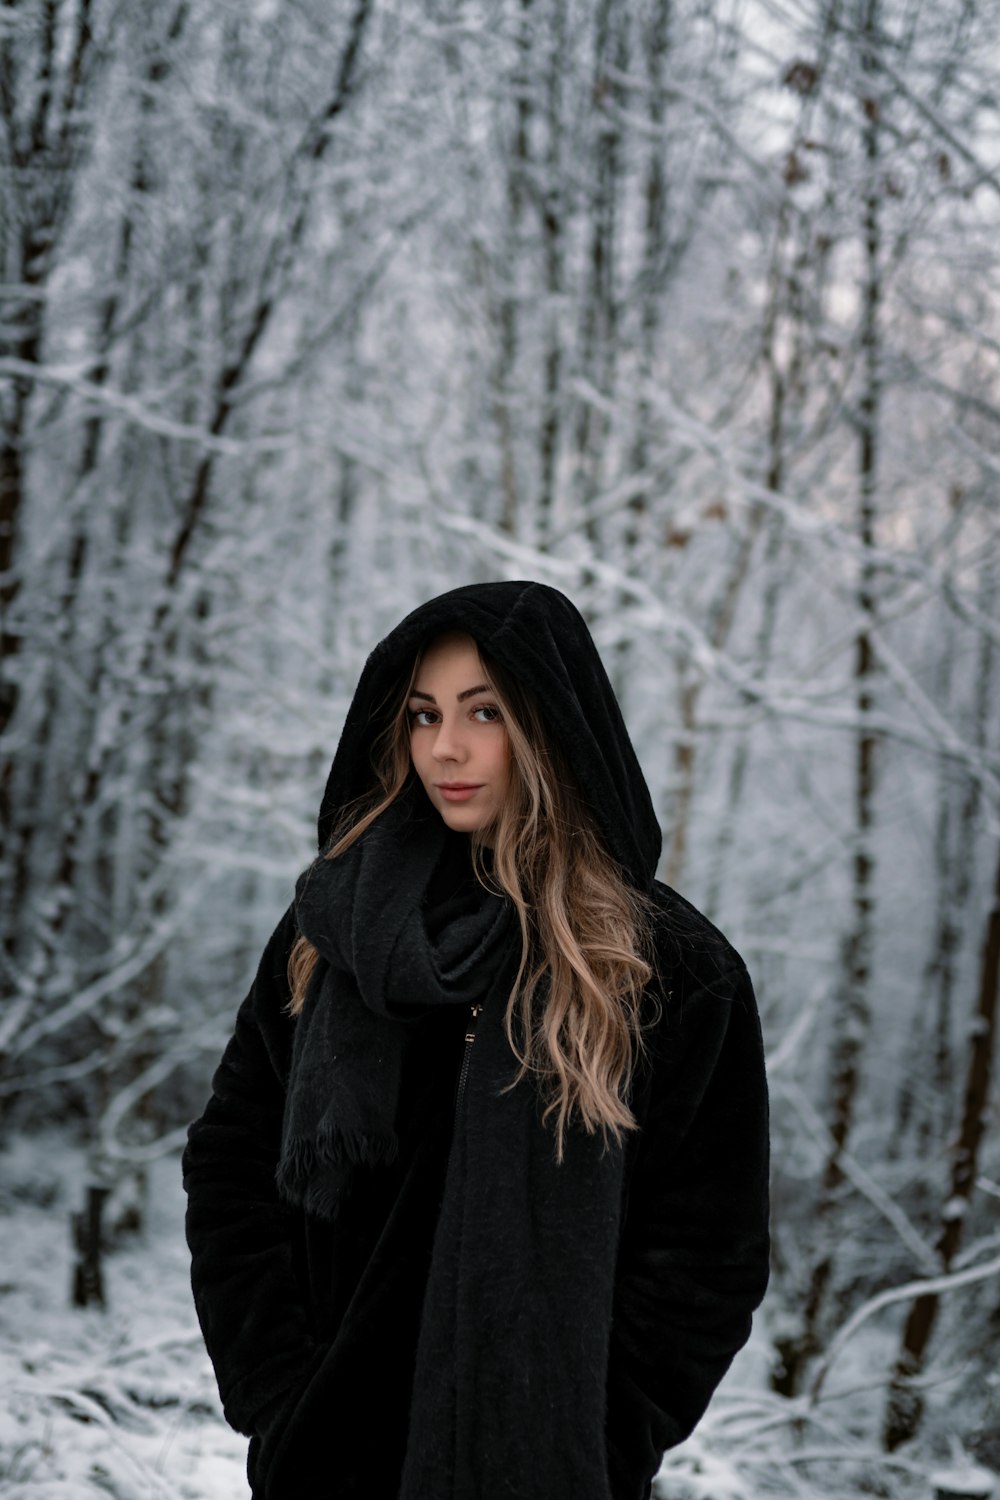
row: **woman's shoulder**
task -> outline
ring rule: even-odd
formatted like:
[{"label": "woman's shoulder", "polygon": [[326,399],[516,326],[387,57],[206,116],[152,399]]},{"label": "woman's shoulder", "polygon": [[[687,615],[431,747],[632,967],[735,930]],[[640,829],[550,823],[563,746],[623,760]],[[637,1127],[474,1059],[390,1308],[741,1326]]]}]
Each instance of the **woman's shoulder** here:
[{"label": "woman's shoulder", "polygon": [[[743,958],[725,934],[698,908],[672,888],[657,880],[651,892],[654,904],[653,935],[654,979],[648,989],[648,1027],[644,1028],[644,1081],[636,1090],[637,1117],[642,1121],[653,1100],[667,1108],[674,1102],[701,1098],[722,1058],[745,1080],[758,1073],[762,1059],[762,1041],[754,989]],[[733,1084],[737,1092],[744,1086]]]},{"label": "woman's shoulder", "polygon": [[687,995],[699,992],[731,1001],[748,982],[747,968],[742,957],[730,940],[708,917],[677,891],[663,882],[656,880],[651,891],[654,906],[653,941],[657,973],[668,994],[675,994],[678,988]]}]

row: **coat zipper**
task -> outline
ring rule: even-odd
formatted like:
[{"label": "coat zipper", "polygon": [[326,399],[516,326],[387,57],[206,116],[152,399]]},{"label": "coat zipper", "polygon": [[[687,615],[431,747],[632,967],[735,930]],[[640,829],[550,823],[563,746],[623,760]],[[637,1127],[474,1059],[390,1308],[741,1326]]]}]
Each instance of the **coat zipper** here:
[{"label": "coat zipper", "polygon": [[477,1003],[470,1006],[471,1017],[465,1035],[465,1043],[455,1099],[455,1114],[456,1120],[463,1099],[470,1061],[472,1048],[475,1038],[477,1020],[482,1007],[482,1003]]}]

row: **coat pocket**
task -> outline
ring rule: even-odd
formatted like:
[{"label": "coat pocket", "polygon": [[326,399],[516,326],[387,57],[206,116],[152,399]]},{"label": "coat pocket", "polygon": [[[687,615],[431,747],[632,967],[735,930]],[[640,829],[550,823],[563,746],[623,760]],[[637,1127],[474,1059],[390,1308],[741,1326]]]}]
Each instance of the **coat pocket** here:
[{"label": "coat pocket", "polygon": [[650,1400],[629,1369],[628,1358],[612,1337],[612,1348],[609,1362],[605,1432],[610,1492],[613,1500],[649,1500],[653,1480],[660,1467],[664,1451],[681,1437],[670,1420]]},{"label": "coat pocket", "polygon": [[282,1477],[286,1470],[299,1477],[307,1471],[309,1446],[315,1437],[312,1426],[304,1416],[311,1392],[320,1379],[329,1347],[323,1344],[315,1353],[302,1374],[290,1387],[266,1406],[256,1417],[247,1457],[247,1473],[253,1500],[286,1500],[295,1492]]}]

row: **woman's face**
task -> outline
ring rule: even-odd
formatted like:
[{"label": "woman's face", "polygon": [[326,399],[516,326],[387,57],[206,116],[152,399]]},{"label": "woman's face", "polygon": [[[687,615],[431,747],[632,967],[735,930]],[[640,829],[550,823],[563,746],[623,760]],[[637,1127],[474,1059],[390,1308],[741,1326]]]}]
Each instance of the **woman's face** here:
[{"label": "woman's face", "polygon": [[509,739],[471,637],[450,634],[435,641],[424,654],[408,704],[411,761],[430,801],[450,828],[467,834],[487,827],[497,815],[508,789],[510,766]]}]

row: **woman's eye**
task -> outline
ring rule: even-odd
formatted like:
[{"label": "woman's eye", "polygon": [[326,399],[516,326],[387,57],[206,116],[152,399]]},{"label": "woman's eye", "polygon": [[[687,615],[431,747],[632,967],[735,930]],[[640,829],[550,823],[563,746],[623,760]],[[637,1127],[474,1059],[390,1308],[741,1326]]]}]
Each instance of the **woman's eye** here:
[{"label": "woman's eye", "polygon": [[482,716],[480,722],[488,723],[499,722],[501,717],[499,709],[494,705],[483,705],[478,707],[473,711],[475,715]]},{"label": "woman's eye", "polygon": [[433,719],[434,710],[426,709],[410,710],[410,721],[412,726],[426,727],[430,727]]}]

